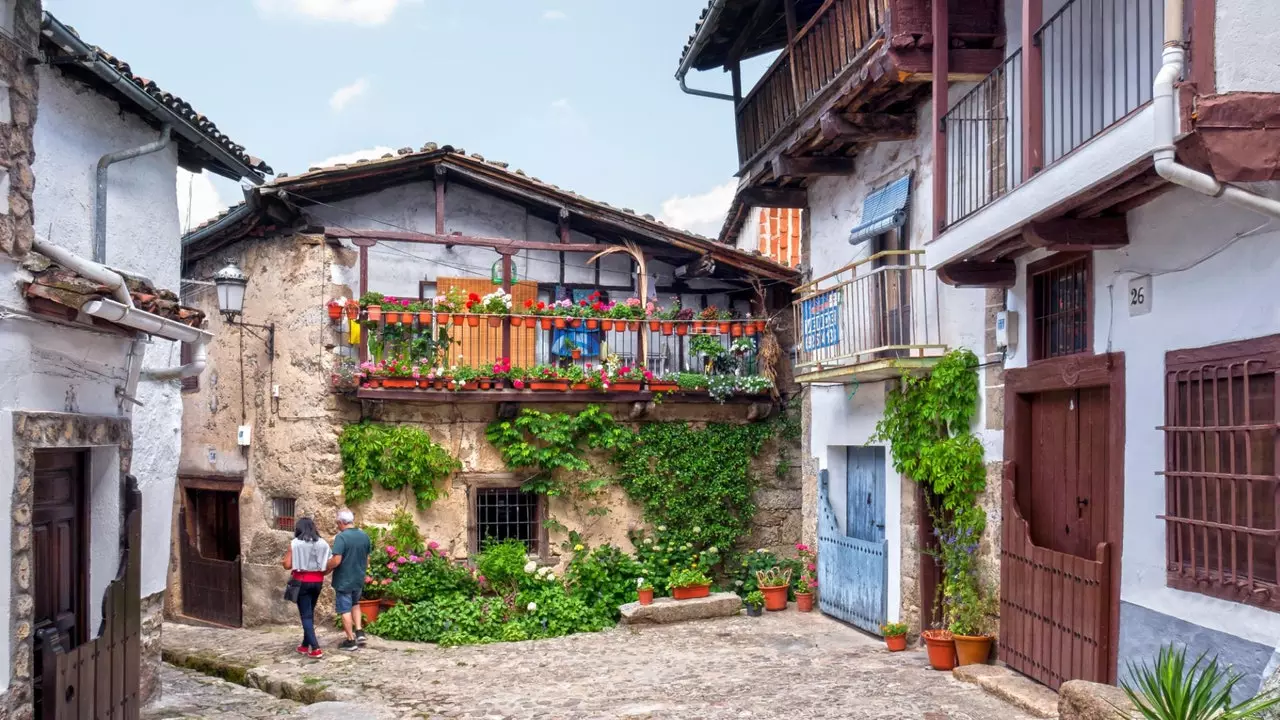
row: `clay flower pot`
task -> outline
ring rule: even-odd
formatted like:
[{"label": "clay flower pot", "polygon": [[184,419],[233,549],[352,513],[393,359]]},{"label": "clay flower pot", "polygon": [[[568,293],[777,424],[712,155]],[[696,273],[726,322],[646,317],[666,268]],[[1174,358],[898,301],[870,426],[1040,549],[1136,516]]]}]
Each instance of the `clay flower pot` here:
[{"label": "clay flower pot", "polygon": [[640,330],[640,321],[628,321],[626,324],[628,330],[634,332]]},{"label": "clay flower pot", "polygon": [[579,349],[574,349],[571,353],[572,358],[575,360],[581,359],[582,355],[582,351]]},{"label": "clay flower pot", "polygon": [[523,317],[516,315],[512,315],[514,316],[510,316],[510,320],[512,327],[521,327],[523,324]]},{"label": "clay flower pot", "polygon": [[693,327],[692,329],[694,333],[702,333],[705,327],[705,323],[699,320],[692,323]]},{"label": "clay flower pot", "polygon": [[[665,321],[660,323],[661,332],[664,336],[668,336],[672,335],[674,328],[674,323]],[[652,330],[652,324],[651,327]]]},{"label": "clay flower pot", "polygon": [[542,330],[551,330],[553,323],[553,319],[548,317],[544,317],[539,319],[539,323]]},{"label": "clay flower pot", "polygon": [[744,332],[746,336],[754,336],[756,333],[756,328],[754,323],[747,323],[744,327]]},{"label": "clay flower pot", "polygon": [[650,381],[648,384],[648,389],[652,392],[674,392],[678,390],[678,384],[673,382],[657,381]]},{"label": "clay flower pot", "polygon": [[812,593],[797,593],[796,596],[797,610],[800,612],[811,612],[813,608],[813,601],[814,597]]},{"label": "clay flower pot", "polygon": [[380,321],[382,317],[382,311],[381,307],[375,306],[369,306],[367,309],[368,320],[374,322]]},{"label": "clay flower pot", "polygon": [[755,608],[757,607],[746,606],[746,614],[750,617],[761,617],[763,613],[763,607]]},{"label": "clay flower pot", "polygon": [[689,323],[677,323],[674,328],[676,335],[683,336],[687,335],[689,331]]},{"label": "clay flower pot", "polygon": [[984,664],[988,661],[992,640],[991,636],[975,636],[953,635],[957,664],[961,666],[979,664]]},{"label": "clay flower pot", "polygon": [[587,329],[592,330],[599,328],[599,321],[594,318],[590,318],[586,320],[586,325]]},{"label": "clay flower pot", "polygon": [[642,386],[642,382],[624,381],[617,381],[609,385],[609,390],[615,392],[639,392]]},{"label": "clay flower pot", "polygon": [[638,600],[640,605],[650,605],[653,601],[654,592],[652,588],[648,588],[650,589],[638,590]]},{"label": "clay flower pot", "polygon": [[383,598],[380,602],[380,611],[388,610],[400,604],[400,600],[389,598]]},{"label": "clay flower pot", "polygon": [[754,324],[757,331],[762,332],[766,330],[767,326],[767,320],[756,320]]},{"label": "clay flower pot", "polygon": [[407,389],[417,387],[417,380],[410,378],[385,378],[383,381],[383,386],[387,388],[400,389]]},{"label": "clay flower pot", "polygon": [[771,611],[781,611],[787,609],[789,585],[779,585],[781,586],[767,587],[762,586],[758,588],[765,597],[765,609]]},{"label": "clay flower pot", "polygon": [[587,391],[591,390],[591,386],[588,383],[582,382],[572,384],[571,389],[574,391]]},{"label": "clay flower pot", "polygon": [[927,630],[920,633],[926,643],[930,665],[936,670],[945,671],[952,670],[956,665],[956,648],[953,636],[948,630]]},{"label": "clay flower pot", "polygon": [[466,319],[468,327],[478,327],[480,324],[480,317],[476,315],[468,315]]},{"label": "clay flower pot", "polygon": [[470,391],[479,390],[479,380],[471,380],[463,384],[461,388],[463,390]]},{"label": "clay flower pot", "polygon": [[418,314],[418,319],[421,325],[425,326],[431,324],[431,313],[427,311],[420,311]]},{"label": "clay flower pot", "polygon": [[467,322],[467,318],[462,314],[454,314],[452,317],[455,326],[463,326]]},{"label": "clay flower pot", "polygon": [[331,303],[327,305],[328,318],[333,321],[339,320],[342,316],[343,312],[343,306],[336,303]]},{"label": "clay flower pot", "polygon": [[566,318],[562,317],[558,317],[554,318],[554,328],[560,329],[564,329],[567,324]]},{"label": "clay flower pot", "polygon": [[540,380],[530,382],[529,386],[532,391],[567,391],[569,387],[568,381],[562,380]]},{"label": "clay flower pot", "polygon": [[728,322],[720,322],[718,328],[721,335],[726,335],[730,333],[731,324]]},{"label": "clay flower pot", "polygon": [[661,321],[651,320],[647,322],[649,332],[656,332],[660,331],[662,325]]},{"label": "clay flower pot", "polygon": [[502,322],[502,318],[499,316],[490,316],[487,318],[487,322],[490,327],[497,328],[501,326]]},{"label": "clay flower pot", "polygon": [[438,323],[442,326],[447,326],[450,321],[450,317],[451,317],[449,313],[438,313],[437,316]]},{"label": "clay flower pot", "polygon": [[676,600],[682,600],[708,597],[710,585],[699,585],[695,586],[681,587],[672,588],[672,597]]},{"label": "clay flower pot", "polygon": [[569,321],[569,326],[572,328],[577,329],[582,327],[582,320],[578,318],[574,318]]},{"label": "clay flower pot", "polygon": [[345,309],[347,317],[353,320],[359,318],[360,309],[359,305],[353,301],[346,303]]},{"label": "clay flower pot", "polygon": [[730,333],[732,337],[738,337],[742,336],[743,328],[741,324],[733,324],[730,328]]},{"label": "clay flower pot", "polygon": [[382,600],[375,599],[371,600],[359,600],[359,609],[364,618],[364,624],[373,623],[378,617]]},{"label": "clay flower pot", "polygon": [[[605,331],[612,331],[614,328],[614,320],[610,319],[605,319],[600,321],[601,329]],[[590,320],[588,323],[588,327],[590,327]]]},{"label": "clay flower pot", "polygon": [[906,635],[896,635],[892,636],[886,636],[885,641],[887,648],[890,652],[898,652],[906,650],[907,643],[907,639]]},{"label": "clay flower pot", "polygon": [[399,324],[400,320],[400,312],[389,312],[389,311],[384,314],[385,320],[388,325],[392,325]]}]

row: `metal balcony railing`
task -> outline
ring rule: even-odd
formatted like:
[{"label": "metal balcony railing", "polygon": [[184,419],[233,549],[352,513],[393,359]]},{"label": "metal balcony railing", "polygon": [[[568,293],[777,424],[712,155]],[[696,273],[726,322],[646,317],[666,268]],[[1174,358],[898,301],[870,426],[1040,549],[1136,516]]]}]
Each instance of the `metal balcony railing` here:
[{"label": "metal balcony railing", "polygon": [[1022,180],[1022,91],[1023,73],[1022,54],[1019,49],[954,105],[943,119],[942,125],[947,135],[948,181],[947,224],[957,222],[989,204],[1019,185]]},{"label": "metal balcony railing", "polygon": [[797,33],[794,42],[783,51],[736,108],[740,166],[744,166],[763,150],[816,98],[880,35],[887,13],[887,0],[832,0]]},{"label": "metal balcony railing", "polygon": [[846,368],[856,376],[857,366],[888,360],[942,356],[946,350],[939,337],[936,288],[931,293],[932,276],[923,264],[924,251],[884,251],[853,263],[796,289],[793,305],[796,327],[801,329],[796,348],[795,376],[802,383],[809,374]]}]

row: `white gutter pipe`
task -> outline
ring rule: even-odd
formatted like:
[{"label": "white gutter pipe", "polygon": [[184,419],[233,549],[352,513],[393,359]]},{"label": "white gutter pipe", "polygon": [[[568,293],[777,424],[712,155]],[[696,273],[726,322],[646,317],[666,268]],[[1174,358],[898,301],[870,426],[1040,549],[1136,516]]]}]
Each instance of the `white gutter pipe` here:
[{"label": "white gutter pipe", "polygon": [[1165,42],[1162,57],[1163,64],[1156,76],[1153,88],[1153,111],[1155,125],[1153,159],[1156,172],[1163,178],[1175,184],[1208,196],[1220,198],[1237,205],[1271,217],[1280,218],[1280,202],[1220,181],[1210,175],[1178,163],[1176,159],[1175,139],[1180,129],[1180,124],[1174,83],[1181,77],[1185,64],[1182,23],[1184,0],[1165,0]]},{"label": "white gutter pipe", "polygon": [[199,376],[207,365],[207,344],[212,338],[212,334],[183,324],[104,299],[92,301],[82,306],[81,311],[89,315],[129,327],[156,336],[192,345],[194,353],[192,362],[179,366],[162,369],[143,370],[141,374],[147,380],[166,381]]},{"label": "white gutter pipe", "polygon": [[86,278],[107,286],[120,304],[133,309],[132,299],[126,282],[120,274],[99,263],[88,260],[61,247],[37,238],[32,243],[33,249],[60,265]]},{"label": "white gutter pipe", "polygon": [[166,124],[161,127],[160,137],[155,141],[139,146],[103,155],[97,162],[95,180],[95,194],[93,224],[93,258],[95,262],[106,263],[108,179],[110,165],[161,151],[170,145],[172,138],[170,125]]}]

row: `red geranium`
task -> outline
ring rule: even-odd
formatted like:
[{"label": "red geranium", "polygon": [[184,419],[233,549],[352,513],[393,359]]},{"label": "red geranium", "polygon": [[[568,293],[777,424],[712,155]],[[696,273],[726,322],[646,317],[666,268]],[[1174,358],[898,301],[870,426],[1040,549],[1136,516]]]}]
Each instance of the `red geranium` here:
[{"label": "red geranium", "polygon": [[592,309],[598,312],[602,312],[604,309],[603,303],[597,301],[592,305]]},{"label": "red geranium", "polygon": [[533,299],[529,299],[525,301],[524,306],[526,309],[534,307],[533,306]]},{"label": "red geranium", "polygon": [[583,301],[579,301],[579,305],[583,307],[587,307],[589,303],[585,300],[581,300]]},{"label": "red geranium", "polygon": [[540,300],[537,304],[537,309],[540,310],[544,310],[546,307],[546,303],[541,301]]},{"label": "red geranium", "polygon": [[474,306],[476,301],[474,300],[468,300],[465,305],[466,309],[470,310]]},{"label": "red geranium", "polygon": [[482,299],[477,293],[471,292],[468,297],[469,301],[478,302]]}]

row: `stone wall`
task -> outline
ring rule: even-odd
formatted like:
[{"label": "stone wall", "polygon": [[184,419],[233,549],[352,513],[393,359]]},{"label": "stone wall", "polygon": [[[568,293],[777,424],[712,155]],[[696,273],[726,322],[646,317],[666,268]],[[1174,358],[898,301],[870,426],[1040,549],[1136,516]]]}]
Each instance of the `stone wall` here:
[{"label": "stone wall", "polygon": [[[356,260],[354,253],[308,234],[239,243],[187,272],[189,277],[205,278],[232,256],[250,276],[243,321],[276,326],[276,357],[270,360],[261,341],[224,324],[210,292],[194,303],[209,312],[214,341],[200,391],[185,395],[181,476],[235,475],[243,478],[240,508],[244,624],[296,623],[296,609],[279,599],[287,576],[279,562],[293,534],[275,529],[272,498],[295,498],[295,517],[312,516],[326,536],[334,533],[334,514],[343,504],[342,468],[337,439],[346,425],[363,419],[418,425],[462,463],[463,470],[447,482],[446,494],[425,511],[413,511],[420,530],[454,559],[468,557],[469,488],[482,484],[518,484],[525,478],[513,474],[485,438],[485,427],[498,417],[498,405],[364,402],[331,393],[329,384],[335,334],[324,307],[327,298],[353,295],[351,288],[332,282],[345,276]],[[793,553],[801,534],[799,467],[778,473],[779,441],[773,440],[752,466],[760,483],[755,526],[744,544]],[[591,544],[613,543],[629,549],[628,531],[642,526],[641,511],[617,486],[607,489],[601,501],[610,512],[597,518],[572,498],[547,498],[547,514],[572,530],[580,531]],[[751,405],[670,402],[655,405],[643,421],[746,422]],[[414,509],[412,495],[376,489],[373,500],[353,506],[358,523],[389,524],[398,508]],[[546,561],[558,564],[566,532],[548,531]],[[236,429],[242,424],[252,427],[252,445],[244,450],[236,446]],[[582,410],[583,404],[521,404],[548,412]],[[616,403],[607,408],[615,418],[627,420],[633,405]],[[170,565],[170,587],[179,589],[181,568],[175,559]],[[169,613],[181,612],[181,598],[176,592],[169,602]],[[801,456],[798,447],[788,453],[795,464]],[[325,597],[321,600],[322,613],[333,606]]]},{"label": "stone wall", "polygon": [[159,697],[161,690],[161,681],[160,674],[162,630],[164,618],[163,610],[165,602],[165,592],[159,592],[143,598],[140,606],[141,622],[141,663],[139,675],[141,697],[143,704]]},{"label": "stone wall", "polygon": [[32,216],[32,196],[35,184],[31,166],[34,161],[33,136],[36,114],[38,53],[37,49],[42,12],[40,0],[17,0],[0,6],[13,8],[13,16],[3,20],[9,36],[0,39],[0,113],[0,250],[16,258],[25,257],[35,237]]}]

